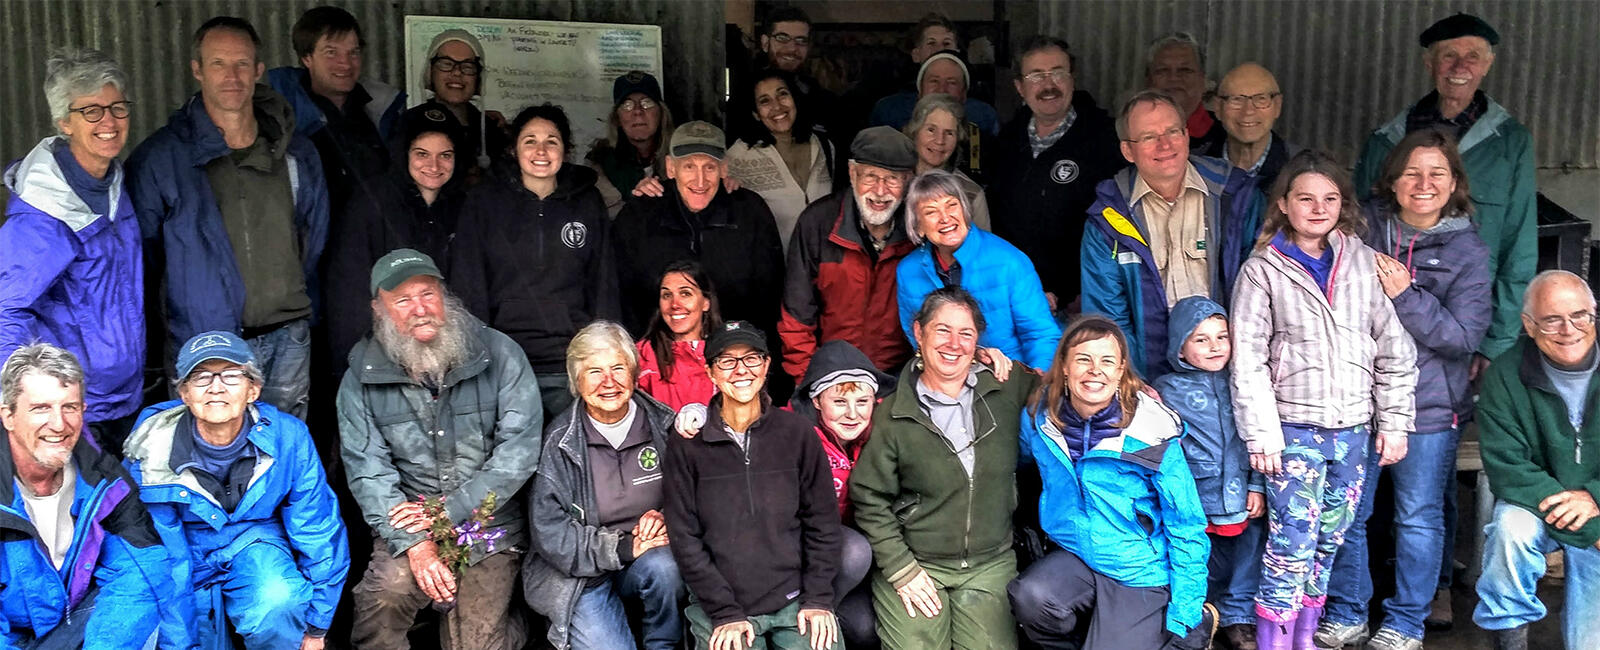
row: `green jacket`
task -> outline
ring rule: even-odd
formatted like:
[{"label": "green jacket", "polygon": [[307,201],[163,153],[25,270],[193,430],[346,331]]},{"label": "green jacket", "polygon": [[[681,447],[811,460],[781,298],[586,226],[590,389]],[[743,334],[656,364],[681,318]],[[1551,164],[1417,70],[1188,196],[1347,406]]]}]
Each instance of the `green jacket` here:
[{"label": "green jacket", "polygon": [[[1521,303],[1525,289],[1537,271],[1536,193],[1535,158],[1531,133],[1491,98],[1486,111],[1459,142],[1474,210],[1472,218],[1490,251],[1488,266],[1493,282],[1493,321],[1478,350],[1485,358],[1496,359],[1515,343],[1520,333]],[[1383,160],[1404,135],[1409,107],[1370,135],[1355,166],[1354,183],[1360,199],[1369,199],[1380,176]]]},{"label": "green jacket", "polygon": [[[1600,373],[1590,380],[1582,429],[1575,432],[1568,419],[1566,407],[1542,368],[1540,352],[1530,339],[1522,338],[1488,368],[1481,385],[1477,416],[1480,426],[1482,460],[1494,496],[1543,516],[1537,505],[1549,496],[1566,490],[1583,489],[1600,500],[1600,403]],[[1600,518],[1595,518],[1575,532],[1545,525],[1554,540],[1576,547],[1592,547],[1600,538]]]},{"label": "green jacket", "polygon": [[898,588],[915,576],[922,560],[964,568],[994,557],[1012,548],[1012,516],[1017,504],[1015,473],[1018,461],[1021,412],[1038,378],[1017,364],[1004,384],[986,370],[978,373],[973,409],[977,436],[972,479],[961,481],[966,474],[953,449],[937,429],[919,403],[915,387],[921,373],[914,361],[901,374],[897,391],[881,402],[873,417],[872,433],[849,477],[849,495],[855,509],[855,521],[872,546],[874,557],[885,578]]}]

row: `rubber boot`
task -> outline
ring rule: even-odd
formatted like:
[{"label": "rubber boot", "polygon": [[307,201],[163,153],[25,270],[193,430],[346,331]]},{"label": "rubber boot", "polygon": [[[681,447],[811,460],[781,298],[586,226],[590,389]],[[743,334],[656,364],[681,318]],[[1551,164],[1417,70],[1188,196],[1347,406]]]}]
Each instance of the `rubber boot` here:
[{"label": "rubber boot", "polygon": [[1319,650],[1313,640],[1321,620],[1324,608],[1320,606],[1311,606],[1307,605],[1302,608],[1296,621],[1293,634],[1292,650]]},{"label": "rubber boot", "polygon": [[1493,649],[1498,650],[1528,650],[1528,629],[1526,625],[1509,629],[1492,631]]},{"label": "rubber boot", "polygon": [[1256,625],[1256,638],[1258,650],[1294,650],[1293,637],[1296,630],[1296,619],[1292,618],[1284,622],[1276,622],[1258,615]]}]

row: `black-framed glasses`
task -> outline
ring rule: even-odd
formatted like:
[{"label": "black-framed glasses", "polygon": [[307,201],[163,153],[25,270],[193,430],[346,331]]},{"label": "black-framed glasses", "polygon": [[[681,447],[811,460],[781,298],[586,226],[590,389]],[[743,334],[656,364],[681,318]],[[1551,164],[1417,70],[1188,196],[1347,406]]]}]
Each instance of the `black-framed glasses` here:
[{"label": "black-framed glasses", "polygon": [[1255,109],[1264,110],[1270,107],[1273,101],[1280,96],[1281,92],[1271,92],[1251,95],[1219,95],[1218,98],[1226,104],[1228,108],[1235,110],[1243,109],[1247,100]]},{"label": "black-framed glasses", "polygon": [[80,114],[86,122],[96,123],[102,120],[107,113],[117,119],[126,119],[130,115],[132,101],[124,100],[107,105],[93,104],[76,108],[69,108],[67,112]]},{"label": "black-framed glasses", "polygon": [[466,76],[478,76],[481,70],[481,64],[478,59],[458,60],[445,56],[436,56],[430,60],[430,65],[436,71],[446,73],[457,71]]},{"label": "black-framed glasses", "polygon": [[760,353],[752,353],[741,357],[721,356],[717,357],[713,362],[714,367],[723,371],[731,371],[741,364],[747,368],[757,368],[768,359],[768,355]]},{"label": "black-framed glasses", "polygon": [[1594,327],[1596,315],[1594,311],[1582,311],[1568,315],[1557,315],[1542,317],[1535,321],[1538,329],[1542,334],[1551,335],[1562,333],[1564,324],[1570,323],[1576,330],[1588,331]]},{"label": "black-framed glasses", "polygon": [[249,377],[244,370],[236,369],[231,369],[220,372],[203,371],[192,374],[187,381],[190,385],[200,388],[208,387],[216,380],[220,379],[224,386],[239,386]]},{"label": "black-framed glasses", "polygon": [[647,111],[656,108],[657,104],[653,99],[645,98],[636,101],[631,99],[624,100],[618,107],[624,112],[631,112],[636,110]]}]

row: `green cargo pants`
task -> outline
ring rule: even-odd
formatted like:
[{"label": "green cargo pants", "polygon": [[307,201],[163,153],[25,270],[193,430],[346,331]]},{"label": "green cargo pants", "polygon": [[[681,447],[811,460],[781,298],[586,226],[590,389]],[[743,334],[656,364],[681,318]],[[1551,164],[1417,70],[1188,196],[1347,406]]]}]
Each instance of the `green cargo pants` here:
[{"label": "green cargo pants", "polygon": [[[754,629],[756,641],[748,650],[811,650],[809,635],[800,634],[798,628],[798,615],[800,608],[798,601],[794,601],[781,609],[770,614],[747,617]],[[714,627],[702,608],[691,597],[691,605],[685,610],[694,639],[693,645],[698,650],[707,650]],[[842,638],[837,637],[829,650],[844,650]]]},{"label": "green cargo pants", "polygon": [[878,633],[885,650],[1014,650],[1016,646],[1015,623],[1007,594],[1007,585],[1018,574],[1015,554],[1009,549],[991,559],[962,568],[933,562],[922,562],[921,566],[939,587],[939,596],[942,607],[934,618],[912,617],[894,588],[880,573],[873,573],[872,588]]}]

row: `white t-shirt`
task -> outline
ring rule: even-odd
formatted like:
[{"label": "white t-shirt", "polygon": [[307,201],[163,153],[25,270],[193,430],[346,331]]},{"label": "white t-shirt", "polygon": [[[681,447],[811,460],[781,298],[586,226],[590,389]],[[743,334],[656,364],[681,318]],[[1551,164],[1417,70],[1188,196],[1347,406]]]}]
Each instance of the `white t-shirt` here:
[{"label": "white t-shirt", "polygon": [[612,424],[603,423],[591,417],[589,418],[591,423],[604,439],[610,444],[613,449],[620,449],[620,445],[624,442],[631,429],[635,414],[635,409],[631,400],[628,404],[628,409],[624,418],[616,423]]},{"label": "white t-shirt", "polygon": [[65,559],[73,538],[75,521],[71,513],[75,492],[75,473],[73,463],[69,461],[63,469],[62,485],[54,494],[46,496],[35,496],[22,481],[18,480],[27,515],[35,527],[48,552],[55,567],[59,570]]}]

